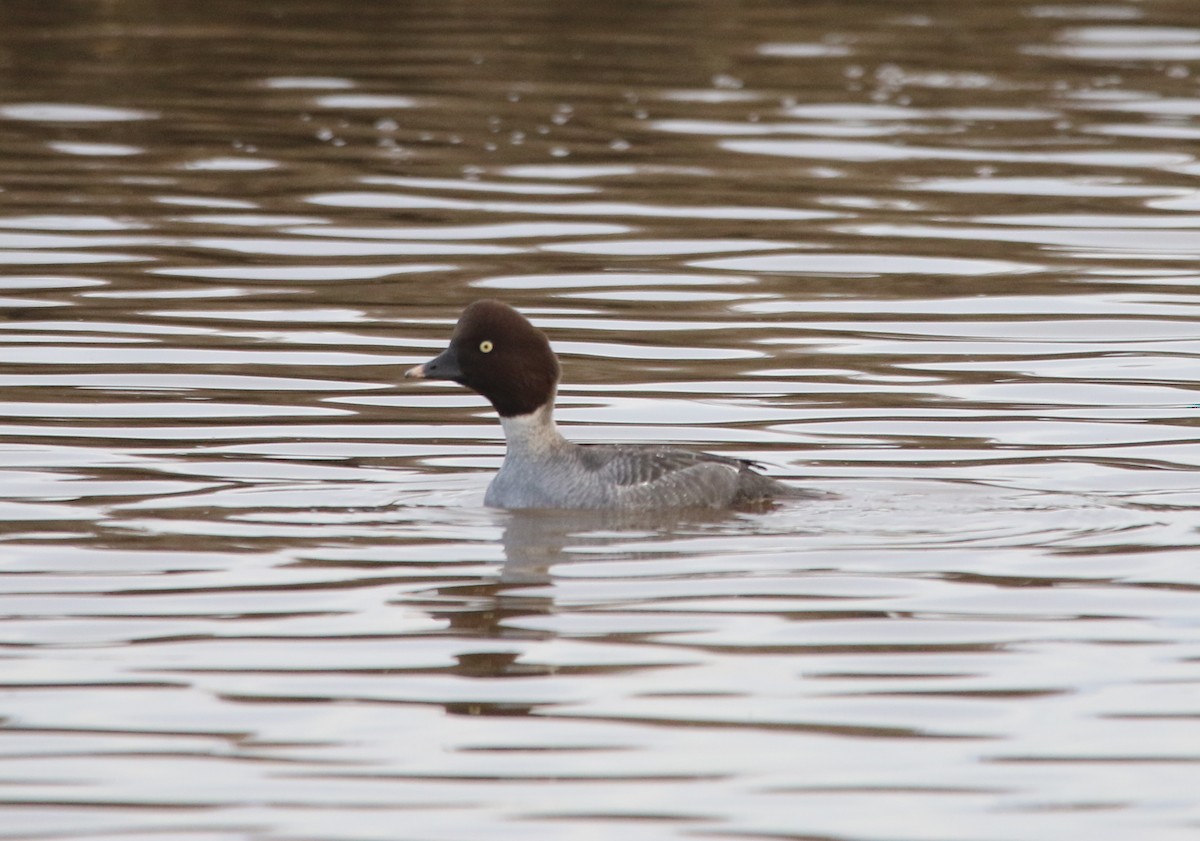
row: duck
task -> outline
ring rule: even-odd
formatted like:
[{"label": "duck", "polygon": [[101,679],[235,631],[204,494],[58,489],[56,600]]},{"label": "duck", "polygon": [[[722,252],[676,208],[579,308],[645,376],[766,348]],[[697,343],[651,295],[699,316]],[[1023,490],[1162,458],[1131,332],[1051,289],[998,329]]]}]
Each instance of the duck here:
[{"label": "duck", "polygon": [[814,497],[818,492],[805,491],[764,475],[756,462],[670,446],[644,445],[582,444],[569,441],[560,432],[553,418],[561,372],[561,366],[546,334],[510,305],[500,300],[486,299],[473,302],[461,313],[445,350],[434,358],[405,371],[407,379],[452,381],[483,396],[498,413],[507,446],[502,465],[485,492],[484,505],[502,509],[558,509],[631,511],[659,509],[719,509],[751,506],[775,500]]}]

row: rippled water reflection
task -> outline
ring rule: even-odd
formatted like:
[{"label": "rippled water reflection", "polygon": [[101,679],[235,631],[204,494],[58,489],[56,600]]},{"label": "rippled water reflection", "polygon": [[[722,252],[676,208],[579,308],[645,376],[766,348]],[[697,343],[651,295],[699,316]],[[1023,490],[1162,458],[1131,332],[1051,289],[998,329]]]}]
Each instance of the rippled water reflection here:
[{"label": "rippled water reflection", "polygon": [[[654,4],[206,4],[202,6],[13,2],[1,6],[0,203],[0,839],[382,839],[759,837],[973,841],[1193,839],[1200,824],[1200,597],[1197,459],[1197,69],[1200,35],[1191,3]],[[482,400],[451,385],[398,383],[400,372],[442,347],[461,306],[483,295],[509,299],[549,332],[565,362],[559,419],[575,440],[683,443],[766,462],[773,474],[838,496],[764,511],[657,516],[499,512],[480,505],[504,443]]]}]

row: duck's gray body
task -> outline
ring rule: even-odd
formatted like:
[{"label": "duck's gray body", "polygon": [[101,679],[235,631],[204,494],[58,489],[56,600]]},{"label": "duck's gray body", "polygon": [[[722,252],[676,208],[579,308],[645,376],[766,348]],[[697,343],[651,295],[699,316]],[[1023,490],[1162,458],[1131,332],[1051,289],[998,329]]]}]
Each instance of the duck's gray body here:
[{"label": "duck's gray body", "polygon": [[530,415],[502,419],[508,446],[502,467],[485,494],[485,505],[509,509],[550,508],[630,510],[662,508],[722,508],[805,494],[757,472],[749,461],[675,448],[622,445],[579,445],[566,440],[557,432],[548,407]]}]

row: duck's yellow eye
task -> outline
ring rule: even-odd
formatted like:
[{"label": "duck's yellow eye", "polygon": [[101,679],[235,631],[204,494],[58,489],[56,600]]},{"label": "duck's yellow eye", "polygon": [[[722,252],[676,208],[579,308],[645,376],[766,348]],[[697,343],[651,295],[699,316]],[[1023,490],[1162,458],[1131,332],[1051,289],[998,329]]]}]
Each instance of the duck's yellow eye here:
[{"label": "duck's yellow eye", "polygon": [[489,353],[493,350],[494,344],[489,340],[483,340],[479,346],[479,350],[483,353]]}]

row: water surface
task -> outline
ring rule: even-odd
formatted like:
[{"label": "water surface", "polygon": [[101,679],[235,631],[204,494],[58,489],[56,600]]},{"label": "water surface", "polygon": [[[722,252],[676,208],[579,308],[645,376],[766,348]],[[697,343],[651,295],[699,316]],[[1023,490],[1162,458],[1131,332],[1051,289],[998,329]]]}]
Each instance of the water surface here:
[{"label": "water surface", "polygon": [[[1200,826],[1200,489],[1197,439],[1200,30],[1189,2],[532,3],[48,4],[17,0],[0,9],[0,839],[386,839],[782,838],[874,841],[1192,840]],[[481,496],[504,451],[499,426],[483,400],[450,384],[403,382],[402,370],[437,353],[463,305],[485,295],[509,300],[549,333],[565,364],[559,422],[576,441],[676,442],[764,462],[773,476],[837,495],[758,511],[632,517],[486,510]]]}]

